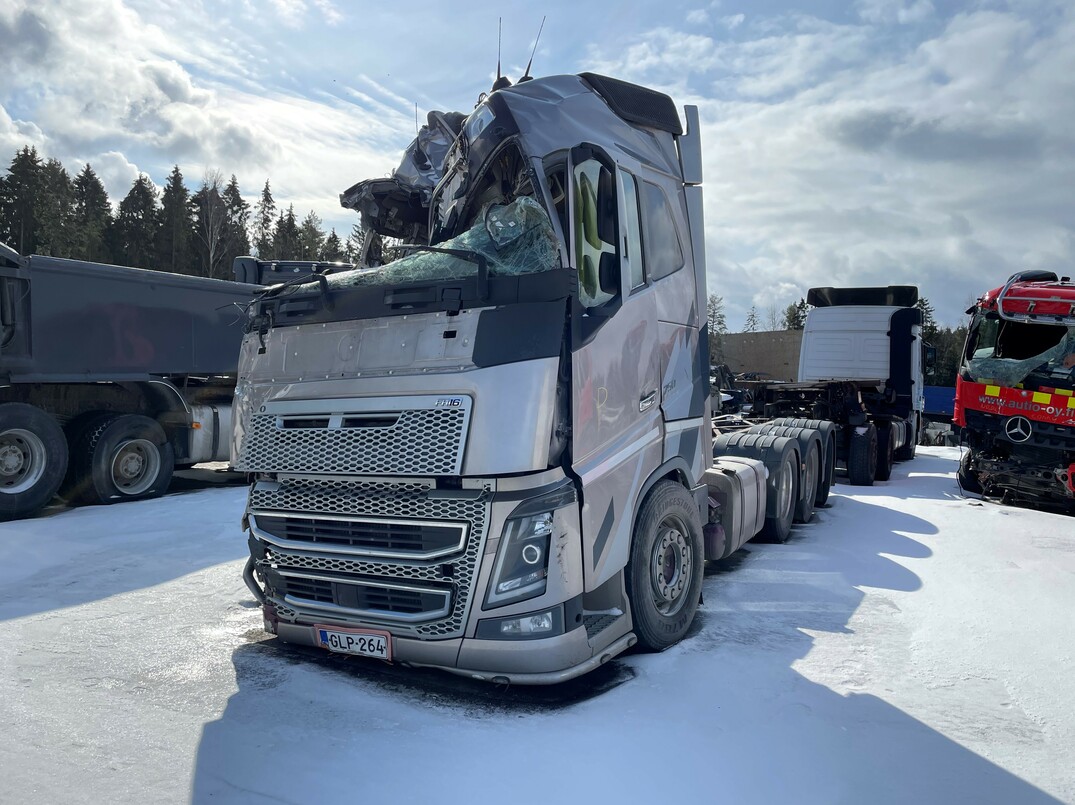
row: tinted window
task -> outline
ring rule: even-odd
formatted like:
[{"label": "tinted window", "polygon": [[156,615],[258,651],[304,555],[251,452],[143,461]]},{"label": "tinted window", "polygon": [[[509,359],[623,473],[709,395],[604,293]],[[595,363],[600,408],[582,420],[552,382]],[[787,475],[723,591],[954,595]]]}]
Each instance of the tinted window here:
[{"label": "tinted window", "polygon": [[683,254],[668,200],[661,188],[648,182],[642,182],[641,189],[645,258],[649,278],[656,280],[674,272],[683,266],[684,261]]}]

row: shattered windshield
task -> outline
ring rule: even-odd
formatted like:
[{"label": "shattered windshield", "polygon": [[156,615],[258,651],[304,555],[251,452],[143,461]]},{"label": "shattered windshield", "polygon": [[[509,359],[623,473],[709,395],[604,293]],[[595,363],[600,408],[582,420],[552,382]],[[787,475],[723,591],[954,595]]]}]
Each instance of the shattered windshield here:
[{"label": "shattered windshield", "polygon": [[965,372],[969,379],[976,382],[990,382],[1012,387],[1034,375],[1042,379],[1069,384],[1075,379],[1075,328],[1004,320],[994,315],[981,316],[974,326],[965,359]]},{"label": "shattered windshield", "polygon": [[[439,248],[462,250],[481,255],[486,259],[489,277],[542,273],[559,267],[559,255],[555,235],[549,219],[543,208],[532,198],[523,196],[507,204],[489,204],[482,211],[473,226],[458,236],[437,244]],[[443,253],[418,251],[377,268],[365,268],[329,275],[327,281],[330,289],[363,286],[390,285],[419,281],[455,280],[476,276],[478,267],[474,261]]]}]

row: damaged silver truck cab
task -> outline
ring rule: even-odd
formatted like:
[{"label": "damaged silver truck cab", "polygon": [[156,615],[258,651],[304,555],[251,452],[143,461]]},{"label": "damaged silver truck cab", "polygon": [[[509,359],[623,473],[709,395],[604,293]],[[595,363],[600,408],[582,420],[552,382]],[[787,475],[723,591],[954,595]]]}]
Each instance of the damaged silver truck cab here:
[{"label": "damaged silver truck cab", "polygon": [[[546,685],[585,673],[637,642],[659,651],[684,637],[700,598],[708,499],[702,479],[711,464],[700,156],[696,111],[688,106],[686,135],[672,100],[659,93],[595,74],[537,79],[491,93],[464,119],[439,169],[360,183],[342,195],[371,231],[404,246],[400,259],[268,291],[252,310],[240,365],[232,462],[252,477],[246,520],[251,554],[245,579],[264,607],[266,629],[289,641],[499,681]],[[404,158],[425,166],[419,137]]]}]

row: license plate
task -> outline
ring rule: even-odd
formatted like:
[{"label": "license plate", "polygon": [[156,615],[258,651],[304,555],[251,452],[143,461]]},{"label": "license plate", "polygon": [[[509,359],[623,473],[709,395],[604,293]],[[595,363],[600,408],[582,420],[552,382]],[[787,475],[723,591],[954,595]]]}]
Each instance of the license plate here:
[{"label": "license plate", "polygon": [[391,636],[388,632],[360,629],[343,629],[336,627],[314,626],[319,645],[334,652],[391,660]]}]

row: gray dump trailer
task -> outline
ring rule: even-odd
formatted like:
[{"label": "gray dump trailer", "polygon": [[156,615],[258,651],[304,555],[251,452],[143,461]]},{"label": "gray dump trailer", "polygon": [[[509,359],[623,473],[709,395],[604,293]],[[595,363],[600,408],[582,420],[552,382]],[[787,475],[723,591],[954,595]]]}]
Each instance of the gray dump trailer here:
[{"label": "gray dump trailer", "polygon": [[254,285],[40,256],[23,256],[0,244],[0,520],[34,515],[59,493],[71,503],[97,503],[152,497],[166,491],[174,468],[228,458],[232,403],[244,310],[258,288]]},{"label": "gray dump trailer", "polygon": [[233,463],[252,477],[245,520],[251,548],[245,581],[263,606],[265,629],[287,641],[501,682],[551,684],[591,670],[634,644],[661,651],[686,636],[699,603],[704,561],[728,556],[784,512],[766,511],[770,489],[792,508],[803,463],[799,440],[777,439],[756,458],[712,456],[700,135],[696,109],[686,107],[686,129],[670,97],[597,74],[540,78],[492,90],[468,116],[433,114],[391,178],[361,182],[342,194],[343,205],[359,210],[368,229],[366,267],[269,292],[251,310],[237,385]]}]

